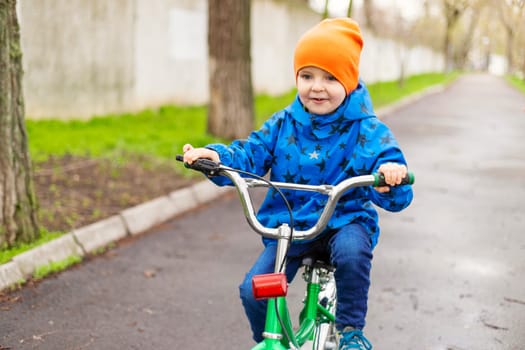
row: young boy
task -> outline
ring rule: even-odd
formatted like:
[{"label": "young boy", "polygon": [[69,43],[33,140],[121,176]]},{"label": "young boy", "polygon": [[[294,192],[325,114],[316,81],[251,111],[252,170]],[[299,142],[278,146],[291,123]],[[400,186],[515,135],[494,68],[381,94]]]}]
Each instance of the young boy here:
[{"label": "young boy", "polygon": [[[298,93],[294,102],[283,110],[276,113],[257,131],[252,132],[246,140],[237,140],[228,145],[214,144],[201,148],[194,148],[188,144],[183,147],[185,162],[191,163],[199,158],[207,158],[221,162],[225,165],[263,175],[270,171],[271,181],[292,182],[310,184],[337,184],[349,177],[376,172],[384,173],[387,185],[398,185],[407,172],[406,161],[390,130],[374,115],[371,100],[365,86],[358,78],[358,68],[363,41],[357,23],[346,18],[324,20],[305,33],[297,44],[294,55],[294,67]],[[375,188],[355,188],[344,195],[324,233],[313,241],[292,244],[287,257],[286,273],[289,281],[295,276],[303,255],[314,250],[328,253],[335,270],[337,297],[336,327],[341,334],[339,349],[372,349],[371,343],[362,334],[366,316],[372,254],[379,235],[378,216],[371,203],[390,211],[400,211],[410,204],[413,194],[410,186],[384,187]],[[262,341],[267,303],[253,299],[251,281],[253,275],[273,272],[276,247],[275,241],[264,239],[264,249],[240,286],[240,295],[256,341]],[[297,229],[305,230],[315,223],[323,206],[323,195],[292,194],[287,195],[293,209]],[[288,213],[281,199],[268,194],[256,215],[263,225],[274,227],[288,220]],[[227,183],[225,178],[217,177],[211,180],[220,185]]]}]

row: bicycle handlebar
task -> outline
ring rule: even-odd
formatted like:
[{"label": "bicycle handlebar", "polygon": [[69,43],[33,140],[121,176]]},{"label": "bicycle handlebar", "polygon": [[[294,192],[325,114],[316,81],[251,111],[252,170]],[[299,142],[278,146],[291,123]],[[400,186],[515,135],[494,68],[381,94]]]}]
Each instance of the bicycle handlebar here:
[{"label": "bicycle handlebar", "polygon": [[[321,193],[328,197],[326,204],[317,221],[311,228],[302,231],[294,229],[293,240],[311,240],[321,233],[326,227],[335,209],[337,203],[340,198],[345,192],[354,187],[371,186],[377,187],[386,185],[384,177],[382,174],[363,175],[349,178],[336,185],[309,185],[290,183],[274,182],[253,178],[244,178],[240,176],[237,170],[223,165],[208,159],[199,159],[191,164],[184,163],[185,167],[202,172],[209,176],[226,176],[231,180],[237,189],[247,220],[250,225],[256,232],[265,237],[275,239],[281,238],[278,228],[269,228],[262,225],[256,217],[255,212],[248,189],[250,188],[263,187],[267,188],[273,186],[284,189],[308,191]],[[401,185],[410,184],[414,183],[415,178],[413,173],[408,173],[406,177],[402,181]],[[177,154],[176,159],[183,162],[183,156]]]}]

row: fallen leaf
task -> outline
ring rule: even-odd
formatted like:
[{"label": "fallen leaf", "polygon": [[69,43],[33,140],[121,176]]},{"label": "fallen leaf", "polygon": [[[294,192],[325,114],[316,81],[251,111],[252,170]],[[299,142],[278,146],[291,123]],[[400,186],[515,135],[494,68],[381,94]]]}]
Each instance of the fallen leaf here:
[{"label": "fallen leaf", "polygon": [[152,278],[156,276],[156,271],[154,270],[145,270],[144,272],[144,276],[148,278]]}]

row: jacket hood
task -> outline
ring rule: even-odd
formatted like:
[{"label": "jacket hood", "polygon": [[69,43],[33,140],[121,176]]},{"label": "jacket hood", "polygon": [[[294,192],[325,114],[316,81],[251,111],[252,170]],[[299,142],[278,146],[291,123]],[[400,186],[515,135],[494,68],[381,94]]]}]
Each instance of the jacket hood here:
[{"label": "jacket hood", "polygon": [[338,108],[330,114],[324,115],[318,115],[310,113],[305,109],[299,98],[298,93],[293,103],[285,109],[292,117],[303,129],[305,135],[309,135],[316,139],[323,139],[329,137],[339,130],[344,130],[354,121],[368,118],[375,117],[370,97],[368,91],[360,81],[357,87],[352,93],[348,95]]}]

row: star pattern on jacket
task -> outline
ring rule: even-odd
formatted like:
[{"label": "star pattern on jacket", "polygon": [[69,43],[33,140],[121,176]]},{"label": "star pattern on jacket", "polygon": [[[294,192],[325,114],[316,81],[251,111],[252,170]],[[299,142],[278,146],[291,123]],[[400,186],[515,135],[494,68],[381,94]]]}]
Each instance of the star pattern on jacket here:
[{"label": "star pattern on jacket", "polygon": [[316,166],[319,167],[319,171],[322,172],[324,171],[326,167],[326,163],[325,159],[322,159],[321,162],[317,163]]},{"label": "star pattern on jacket", "polygon": [[359,134],[358,137],[358,144],[362,147],[364,147],[368,141],[365,134]]},{"label": "star pattern on jacket", "polygon": [[289,172],[291,171],[289,169],[285,175],[283,175],[285,182],[294,183],[295,181],[295,176]]},{"label": "star pattern on jacket", "polygon": [[297,181],[298,184],[309,184],[310,180],[309,178],[306,178],[301,175],[299,179]]},{"label": "star pattern on jacket", "polygon": [[346,170],[346,168],[349,163],[349,159],[347,159],[346,157],[341,160],[341,162],[337,165],[344,170],[345,168]]},{"label": "star pattern on jacket", "polygon": [[363,102],[360,103],[361,112],[366,115],[366,114],[370,114],[369,113],[368,109],[365,103]]},{"label": "star pattern on jacket", "polygon": [[313,152],[309,153],[309,158],[312,159],[319,159],[319,155],[320,156],[315,149]]},{"label": "star pattern on jacket", "polygon": [[331,127],[330,134],[332,134],[332,135],[339,132],[340,128],[340,124],[337,124],[335,123],[329,126]]},{"label": "star pattern on jacket", "polygon": [[386,135],[382,137],[381,138],[380,144],[381,143],[383,145],[387,145],[391,143],[392,142],[392,138],[391,135]]}]

